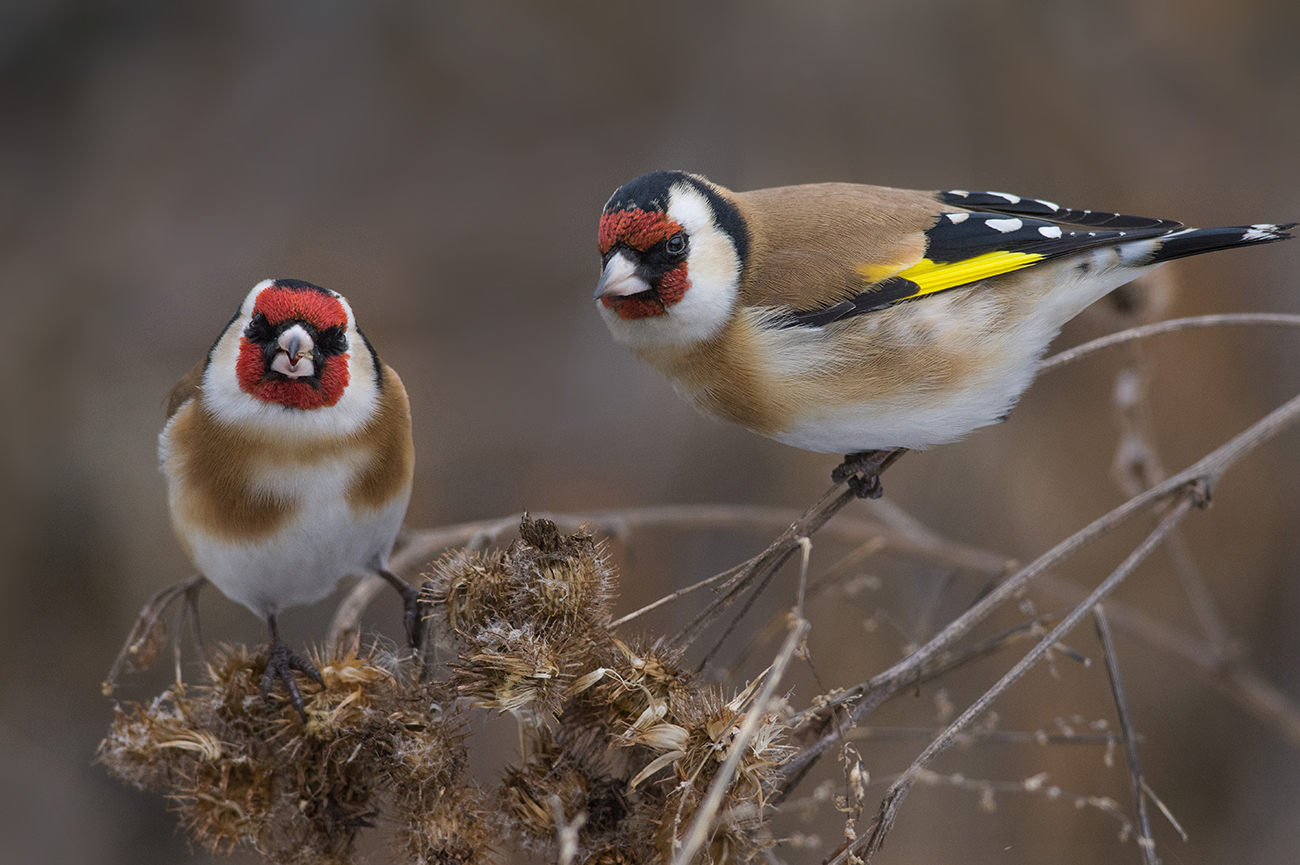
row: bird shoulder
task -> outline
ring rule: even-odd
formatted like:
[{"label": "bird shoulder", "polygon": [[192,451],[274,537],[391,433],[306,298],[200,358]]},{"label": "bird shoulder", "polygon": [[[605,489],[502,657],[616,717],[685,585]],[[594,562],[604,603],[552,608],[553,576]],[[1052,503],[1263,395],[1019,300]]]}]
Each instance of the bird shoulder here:
[{"label": "bird shoulder", "polygon": [[207,364],[206,357],[192,368],[173,388],[168,396],[166,416],[169,420],[184,403],[200,393],[203,377]]},{"label": "bird shoulder", "polygon": [[740,291],[742,304],[803,310],[824,308],[857,296],[866,286],[885,279],[921,261],[926,247],[925,231],[933,225],[940,208],[932,193],[853,184],[828,183],[774,188],[736,194],[736,200],[750,230],[751,249]]},{"label": "bird shoulder", "polygon": [[411,485],[414,468],[414,450],[409,399],[397,373],[386,364],[380,362],[380,382],[379,395],[374,416],[354,438],[356,446],[370,450],[370,458],[349,484],[348,499],[353,508],[383,508]]}]

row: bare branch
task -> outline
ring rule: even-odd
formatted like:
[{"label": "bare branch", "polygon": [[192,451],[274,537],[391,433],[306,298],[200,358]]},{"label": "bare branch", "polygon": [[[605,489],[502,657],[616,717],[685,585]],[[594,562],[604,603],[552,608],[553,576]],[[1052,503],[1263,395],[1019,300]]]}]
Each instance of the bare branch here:
[{"label": "bare branch", "polygon": [[782,566],[799,546],[799,538],[809,537],[851,501],[856,500],[856,492],[841,484],[835,484],[825,494],[761,553],[745,563],[726,584],[727,592],[711,603],[684,629],[671,642],[675,647],[682,648],[687,646],[755,581],[765,581]]},{"label": "bare branch", "polygon": [[1277,326],[1293,328],[1300,327],[1300,315],[1256,313],[1210,315],[1175,319],[1136,327],[1098,338],[1059,353],[1040,362],[1037,371],[1039,375],[1076,361],[1105,348],[1160,334],[1211,327],[1232,326]]},{"label": "bare branch", "polygon": [[1160,865],[1155,850],[1155,843],[1150,830],[1150,822],[1144,794],[1145,784],[1137,749],[1132,721],[1123,688],[1112,638],[1103,607],[1098,605],[1092,610],[1098,636],[1104,651],[1106,666],[1118,717],[1124,737],[1125,750],[1140,833],[1139,842],[1144,861],[1150,865]]},{"label": "bare branch", "polygon": [[864,717],[897,689],[914,680],[923,667],[1031,582],[1080,549],[1125,523],[1137,515],[1163,504],[1171,497],[1187,494],[1187,489],[1199,490],[1198,495],[1208,495],[1225,470],[1239,459],[1300,419],[1300,395],[1292,399],[1184,471],[1130,499],[1063,541],[996,587],[961,616],[951,622],[925,645],[889,669],[861,684],[842,692],[826,703],[824,709],[861,699],[848,719],[829,732],[817,731],[821,739],[789,763],[784,771],[789,785],[796,783],[835,740],[842,729]]},{"label": "bare branch", "polygon": [[881,847],[903,801],[914,783],[914,776],[955,741],[955,737],[988,707],[996,699],[1038,662],[1054,645],[1062,639],[1108,594],[1135,570],[1138,565],[1158,547],[1168,533],[1186,517],[1195,505],[1195,495],[1188,491],[1178,504],[1112,574],[1108,577],[1031,651],[959,717],[915,759],[907,771],[891,787],[882,803],[876,823],[869,832],[830,864],[841,865],[849,852],[865,851],[869,860]]}]

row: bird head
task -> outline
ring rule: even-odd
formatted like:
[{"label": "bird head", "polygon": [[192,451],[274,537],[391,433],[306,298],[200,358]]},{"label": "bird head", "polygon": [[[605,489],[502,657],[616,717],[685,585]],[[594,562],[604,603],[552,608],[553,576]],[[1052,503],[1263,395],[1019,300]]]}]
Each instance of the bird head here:
[{"label": "bird head", "polygon": [[606,204],[599,225],[598,246],[602,259],[602,273],[595,292],[595,301],[615,337],[628,345],[649,347],[692,344],[713,337],[733,314],[748,244],[746,223],[726,191],[702,177],[674,171],[659,171],[641,176],[619,188]]},{"label": "bird head", "polygon": [[350,382],[348,329],[355,329],[350,310],[341,295],[301,280],[281,279],[264,281],[254,288],[245,304],[248,318],[240,336],[236,372],[240,389],[260,401],[306,410],[336,405]]},{"label": "bird head", "polygon": [[340,294],[300,280],[268,278],[253,287],[208,354],[201,381],[202,400],[209,411],[225,423],[251,425],[270,435],[351,434],[372,420],[380,391],[382,365],[358,327],[347,300]]}]

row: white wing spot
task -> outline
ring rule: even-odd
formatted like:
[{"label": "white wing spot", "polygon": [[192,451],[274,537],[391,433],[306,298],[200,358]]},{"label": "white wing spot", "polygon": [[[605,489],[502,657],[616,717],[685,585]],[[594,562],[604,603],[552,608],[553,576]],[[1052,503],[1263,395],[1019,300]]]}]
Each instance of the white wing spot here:
[{"label": "white wing spot", "polygon": [[1037,202],[1042,205],[1055,211],[1059,211],[1063,209],[1054,202],[1046,200],[1038,199]]},{"label": "white wing spot", "polygon": [[986,225],[990,228],[1002,233],[1010,233],[1020,230],[1023,226],[1022,220],[1014,217],[1009,219],[990,219],[986,221]]},{"label": "white wing spot", "polygon": [[1242,234],[1242,242],[1256,242],[1277,239],[1278,231],[1276,225],[1266,224],[1257,224],[1251,226]]},{"label": "white wing spot", "polygon": [[1018,196],[1001,192],[990,192],[989,194],[1003,198],[1012,204],[1020,202],[1021,198]]},{"label": "white wing spot", "polygon": [[965,221],[969,218],[970,214],[963,212],[955,212],[953,213],[947,213],[943,215],[953,224],[959,224]]},{"label": "white wing spot", "polygon": [[962,197],[967,197],[970,193],[966,190],[949,190],[948,193],[954,195]]},{"label": "white wing spot", "polygon": [[1062,235],[1062,229],[1057,226],[1040,226],[1038,229],[1039,233],[1045,237],[1055,239],[1059,239]]}]

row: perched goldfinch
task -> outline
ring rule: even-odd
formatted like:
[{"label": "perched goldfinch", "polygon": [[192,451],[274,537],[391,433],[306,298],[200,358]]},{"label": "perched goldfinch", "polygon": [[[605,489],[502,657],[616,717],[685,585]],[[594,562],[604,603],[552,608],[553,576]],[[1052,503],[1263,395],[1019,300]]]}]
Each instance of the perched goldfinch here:
[{"label": "perched goldfinch", "polygon": [[929,192],[833,183],[733,192],[697,175],[663,171],[640,176],[617,190],[606,204],[598,227],[603,269],[594,298],[613,337],[666,375],[678,392],[701,411],[802,449],[848,455],[837,477],[864,471],[859,494],[879,495],[876,472],[889,455],[949,442],[1005,417],[1033,378],[1036,363],[1063,324],[1110,291],[1167,261],[1208,251],[1286,239],[1292,223],[1190,230],[1172,221],[1062,208],[1051,202],[989,192]]},{"label": "perched goldfinch", "polygon": [[303,713],[303,702],[292,672],[295,668],[320,682],[315,666],[290,651],[277,634],[277,614],[286,607],[316,602],[330,593],[343,576],[379,573],[403,594],[408,640],[418,647],[421,621],[416,608],[417,591],[388,570],[387,560],[410,499],[414,462],[410,412],[406,391],[396,373],[379,359],[357,325],[347,300],[334,292],[297,279],[264,280],[254,287],[204,359],[173,390],[159,444],[160,465],[167,481],[171,519],[178,538],[200,572],[226,595],[268,621],[271,654],[261,687],[268,694],[276,676],[285,681],[293,705]]}]

